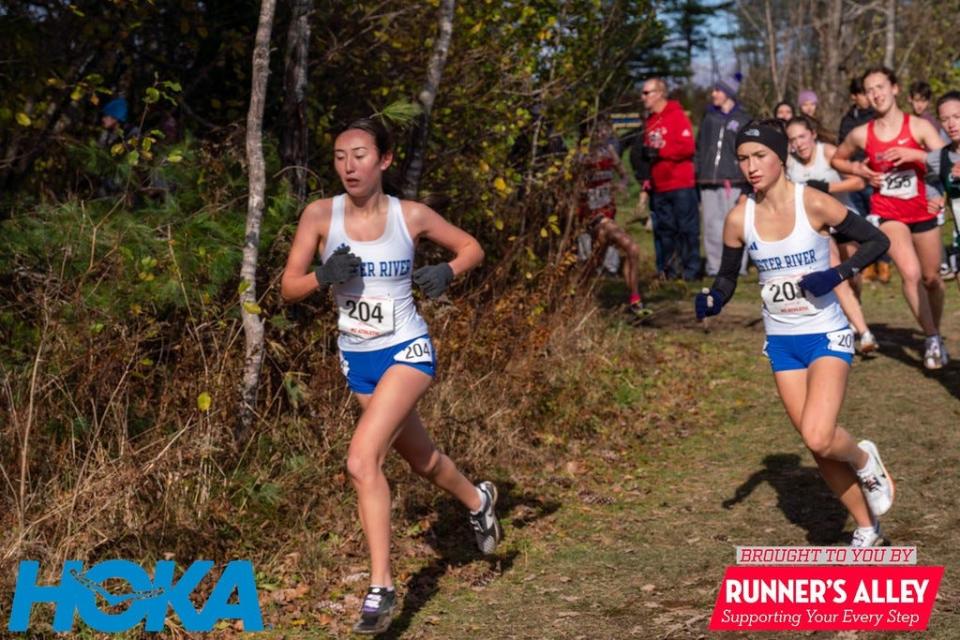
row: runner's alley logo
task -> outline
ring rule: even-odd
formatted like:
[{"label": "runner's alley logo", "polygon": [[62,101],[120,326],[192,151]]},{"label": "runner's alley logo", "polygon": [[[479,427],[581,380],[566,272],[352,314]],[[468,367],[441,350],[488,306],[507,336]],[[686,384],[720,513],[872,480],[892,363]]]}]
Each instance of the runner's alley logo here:
[{"label": "runner's alley logo", "polygon": [[[73,630],[75,614],[96,632],[113,633],[126,631],[143,622],[146,632],[163,632],[168,608],[173,608],[186,632],[209,632],[220,620],[242,620],[244,632],[263,631],[263,625],[252,564],[248,561],[233,561],[227,564],[202,608],[197,611],[190,597],[213,567],[213,561],[194,561],[179,579],[175,581],[175,561],[157,562],[152,580],[143,568],[134,562],[119,559],[101,562],[84,571],[82,561],[72,560],[64,562],[59,585],[38,585],[39,562],[35,561],[20,561],[8,630],[14,632],[27,632],[33,605],[50,602],[54,607],[52,629],[59,634]],[[115,594],[104,587],[105,581],[125,581],[132,588],[129,593]],[[98,604],[98,596],[111,608],[127,605],[122,611],[104,611]]]},{"label": "runner's alley logo", "polygon": [[737,547],[737,565],[726,568],[709,626],[712,631],[728,630],[733,631],[922,631],[927,628],[944,570],[943,566],[918,566],[916,547],[883,547],[861,548],[826,547]]}]

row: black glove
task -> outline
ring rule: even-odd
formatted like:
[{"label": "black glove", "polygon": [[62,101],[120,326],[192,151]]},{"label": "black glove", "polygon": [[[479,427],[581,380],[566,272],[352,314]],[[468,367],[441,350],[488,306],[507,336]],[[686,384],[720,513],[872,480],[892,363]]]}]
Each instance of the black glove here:
[{"label": "black glove", "polygon": [[425,266],[416,270],[413,275],[413,280],[423,291],[429,298],[434,299],[440,296],[448,287],[454,276],[453,271],[448,262],[439,264]]},{"label": "black glove", "polygon": [[829,185],[826,181],[818,180],[809,180],[806,182],[806,186],[820,191],[824,193],[829,193]]},{"label": "black glove", "polygon": [[333,252],[326,262],[317,267],[314,272],[318,282],[321,285],[341,284],[358,275],[362,261],[359,257],[351,253],[348,246],[342,245]]}]

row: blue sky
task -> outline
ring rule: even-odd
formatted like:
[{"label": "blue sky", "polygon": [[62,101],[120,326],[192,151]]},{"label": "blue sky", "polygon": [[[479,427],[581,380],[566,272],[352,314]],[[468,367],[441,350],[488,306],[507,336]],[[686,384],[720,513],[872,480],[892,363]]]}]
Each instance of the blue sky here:
[{"label": "blue sky", "polygon": [[[693,82],[701,86],[709,86],[713,81],[712,64],[709,50],[705,49],[694,53],[693,63],[694,71]],[[720,72],[726,74],[732,73],[736,68],[736,63],[731,42],[714,36],[711,41],[718,60]],[[708,21],[708,27],[711,33],[724,33],[732,31],[735,26],[733,17],[727,12],[718,12]]]}]

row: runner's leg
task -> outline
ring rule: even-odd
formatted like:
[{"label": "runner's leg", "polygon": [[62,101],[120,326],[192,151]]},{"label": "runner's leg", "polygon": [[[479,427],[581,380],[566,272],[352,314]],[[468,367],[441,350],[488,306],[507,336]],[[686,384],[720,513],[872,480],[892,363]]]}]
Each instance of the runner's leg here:
[{"label": "runner's leg", "polygon": [[428,434],[417,412],[413,410],[403,421],[400,433],[394,442],[393,447],[409,464],[413,471],[455,497],[471,511],[478,511],[482,505],[476,488],[457,468],[451,459],[437,449]]},{"label": "runner's leg", "polygon": [[[869,331],[860,303],[848,280],[843,280],[834,290],[844,313],[854,328],[858,335],[863,335]],[[831,238],[830,243],[830,263],[831,267],[835,267],[840,264],[840,252],[836,243]]]},{"label": "runner's leg", "polygon": [[922,285],[927,297],[935,333],[939,333],[939,329],[944,305],[945,289],[940,272],[940,266],[942,247],[939,227],[912,235],[913,244],[920,264]]},{"label": "runner's leg", "polygon": [[890,238],[890,247],[888,251],[901,275],[902,280],[903,294],[910,308],[925,334],[929,336],[937,335],[937,329],[934,322],[929,300],[926,295],[922,296],[920,291],[922,274],[920,262],[909,229],[905,224],[894,221],[885,221],[879,228]]},{"label": "runner's leg", "polygon": [[350,444],[347,457],[347,469],[358,496],[358,508],[371,559],[371,584],[386,587],[392,587],[390,567],[390,489],[382,468],[387,453],[402,429],[405,417],[413,411],[417,402],[430,385],[432,378],[425,373],[409,366],[391,366],[383,376],[372,395],[356,394],[363,410]]},{"label": "runner's leg", "polygon": [[838,358],[824,357],[814,361],[808,369],[782,371],[774,374],[780,396],[789,417],[813,455],[824,481],[849,511],[859,527],[871,527],[872,519],[854,470],[866,464],[867,457],[846,430],[837,426],[836,420],[845,392],[848,365]]},{"label": "runner's leg", "polygon": [[631,295],[631,302],[640,298],[638,269],[639,263],[639,246],[627,232],[622,229],[612,220],[606,220],[602,223],[600,234],[606,244],[610,244],[620,249],[624,255],[624,278]]}]

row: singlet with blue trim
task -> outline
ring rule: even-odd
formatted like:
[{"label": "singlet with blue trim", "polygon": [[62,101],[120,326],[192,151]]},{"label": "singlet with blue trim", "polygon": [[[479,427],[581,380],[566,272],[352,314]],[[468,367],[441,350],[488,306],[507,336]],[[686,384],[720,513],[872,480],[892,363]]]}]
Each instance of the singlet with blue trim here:
[{"label": "singlet with blue trim", "polygon": [[412,293],[412,271],[415,247],[404,220],[399,199],[389,196],[386,228],[381,237],[372,241],[358,241],[348,237],[344,225],[345,195],[339,195],[333,198],[330,228],[321,257],[325,262],[338,247],[345,245],[362,260],[361,274],[342,284],[332,287],[338,305],[339,348],[344,351],[373,351],[387,348],[428,333],[428,326],[418,312]]},{"label": "singlet with blue trim", "polygon": [[800,335],[830,332],[848,327],[848,322],[833,291],[819,297],[804,294],[799,285],[800,280],[805,274],[830,268],[830,251],[829,238],[816,232],[810,225],[803,202],[804,185],[796,184],[795,190],[794,227],[787,237],[777,241],[766,241],[760,238],[755,226],[756,195],[749,196],[746,205],[744,223],[744,239],[750,257],[758,268],[763,306],[762,314],[767,335]]}]

